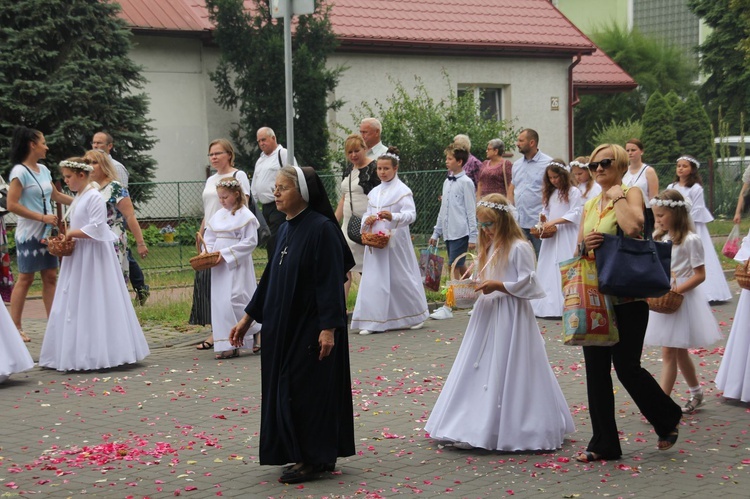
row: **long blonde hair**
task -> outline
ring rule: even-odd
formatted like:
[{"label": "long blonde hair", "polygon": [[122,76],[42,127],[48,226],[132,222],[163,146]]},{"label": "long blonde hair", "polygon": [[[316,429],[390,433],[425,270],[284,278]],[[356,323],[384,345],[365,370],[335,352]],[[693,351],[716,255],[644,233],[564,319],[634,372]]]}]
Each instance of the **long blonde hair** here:
[{"label": "long blonde hair", "polygon": [[84,158],[87,162],[96,161],[105,177],[109,180],[119,181],[119,177],[114,167],[107,154],[98,150],[90,150],[85,153]]},{"label": "long blonde hair", "polygon": [[[506,197],[498,193],[494,193],[483,196],[477,206],[477,219],[481,215],[488,220],[494,222],[495,230],[492,239],[484,230],[480,230],[478,239],[479,245],[479,270],[486,267],[499,265],[502,270],[507,266],[510,249],[516,240],[526,240],[524,233],[514,218],[512,211],[507,211],[501,208],[505,206],[510,207]],[[493,245],[498,251],[492,256],[490,249]],[[486,278],[480,275],[480,279]],[[492,207],[493,204],[499,207]]]}]

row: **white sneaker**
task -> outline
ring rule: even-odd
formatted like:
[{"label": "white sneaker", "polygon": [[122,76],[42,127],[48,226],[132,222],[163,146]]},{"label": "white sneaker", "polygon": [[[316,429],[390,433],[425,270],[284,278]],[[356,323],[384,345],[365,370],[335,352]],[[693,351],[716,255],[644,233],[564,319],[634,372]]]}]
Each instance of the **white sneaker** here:
[{"label": "white sneaker", "polygon": [[368,335],[372,334],[371,331],[367,330],[360,330],[359,333],[361,335]]},{"label": "white sneaker", "polygon": [[441,320],[453,318],[452,310],[449,307],[443,306],[435,310],[431,315],[430,313],[430,318],[437,320]]},{"label": "white sneaker", "polygon": [[424,327],[424,322],[421,322],[415,325],[410,327],[409,329],[414,330],[418,330]]}]

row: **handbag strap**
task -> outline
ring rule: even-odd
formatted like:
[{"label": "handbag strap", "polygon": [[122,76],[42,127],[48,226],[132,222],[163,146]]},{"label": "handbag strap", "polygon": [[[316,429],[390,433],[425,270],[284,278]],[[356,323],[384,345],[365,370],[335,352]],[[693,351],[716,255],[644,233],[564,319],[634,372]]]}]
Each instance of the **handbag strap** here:
[{"label": "handbag strap", "polygon": [[43,213],[45,215],[47,215],[46,200],[42,187],[40,183],[36,178],[36,177],[30,169],[29,167],[24,164],[21,165],[26,169],[37,184],[39,186],[42,199]]},{"label": "handbag strap", "polygon": [[507,165],[507,160],[503,160],[502,169],[504,181],[504,188],[507,195],[508,188],[507,171],[506,173]]},{"label": "handbag strap", "polygon": [[351,181],[352,182],[351,176],[354,170],[354,164],[351,173],[350,171],[349,178],[349,198],[351,211],[353,216],[355,215],[354,212],[353,208],[352,191]]}]

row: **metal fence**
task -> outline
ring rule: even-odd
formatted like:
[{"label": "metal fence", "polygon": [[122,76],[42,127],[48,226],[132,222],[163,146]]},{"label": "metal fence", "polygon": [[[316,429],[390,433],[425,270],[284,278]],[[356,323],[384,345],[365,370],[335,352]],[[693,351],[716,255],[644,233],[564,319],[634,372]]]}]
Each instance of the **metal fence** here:
[{"label": "metal fence", "polygon": [[[136,214],[141,225],[150,253],[147,259],[139,261],[143,269],[152,271],[190,269],[189,259],[196,254],[194,246],[195,236],[202,218],[202,192],[206,183],[199,181],[187,182],[164,182],[144,184],[130,184],[129,189],[136,197],[139,189],[148,188],[151,194],[149,201],[136,205]],[[425,246],[431,234],[438,215],[440,204],[439,198],[447,170],[440,170],[399,172],[399,178],[413,190],[417,212],[417,220],[411,227],[415,246]],[[741,177],[747,163],[737,162],[717,162],[712,164],[704,163],[700,171],[705,191],[706,204],[716,217],[732,218],[742,184]],[[329,196],[332,206],[336,207],[341,195],[341,174],[320,174]],[[662,190],[675,179],[675,164],[653,164],[658,174]],[[258,250],[254,256],[255,263],[263,263],[266,257],[266,251]],[[14,215],[8,215],[5,219],[11,229],[15,221]],[[161,232],[167,231],[167,225],[173,229],[172,238]]]}]

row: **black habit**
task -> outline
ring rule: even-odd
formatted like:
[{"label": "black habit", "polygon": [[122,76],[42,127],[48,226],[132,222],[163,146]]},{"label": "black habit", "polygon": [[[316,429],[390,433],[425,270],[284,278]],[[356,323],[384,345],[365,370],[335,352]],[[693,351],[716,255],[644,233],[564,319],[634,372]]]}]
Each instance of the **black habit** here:
[{"label": "black habit", "polygon": [[[257,289],[245,312],[262,325],[262,400],[260,442],[260,465],[282,465],[288,463],[322,464],[335,462],[337,458],[353,455],[355,450],[346,306],[343,288],[351,258],[342,245],[342,231],[335,222],[309,207],[280,227],[272,260],[266,267]],[[318,361],[320,349],[318,341],[321,330],[335,328],[333,350],[328,357]]]}]

